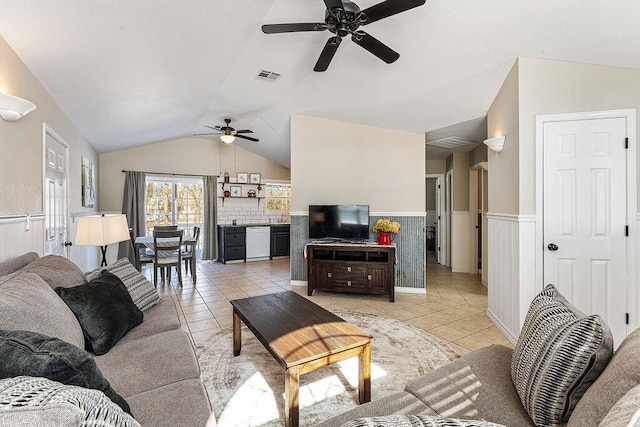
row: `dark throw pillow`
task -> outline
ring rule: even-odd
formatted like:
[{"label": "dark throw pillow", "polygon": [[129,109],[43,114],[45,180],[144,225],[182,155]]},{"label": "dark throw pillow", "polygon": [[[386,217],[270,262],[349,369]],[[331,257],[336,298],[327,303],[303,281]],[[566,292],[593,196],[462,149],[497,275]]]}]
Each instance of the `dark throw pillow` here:
[{"label": "dark throw pillow", "polygon": [[85,339],[86,349],[91,351],[97,355],[101,355],[107,353],[129,330],[143,322],[143,314],[133,302],[125,286],[117,276],[105,270],[102,274],[86,284],[69,288],[58,287],[54,290],[68,306],[77,318],[81,326]]},{"label": "dark throw pillow", "polygon": [[112,401],[122,408],[125,412],[130,413],[130,408],[126,401],[113,390],[108,382],[103,376],[91,355],[78,347],[56,338],[29,331],[20,331],[0,330],[0,379],[22,376],[42,377],[68,385],[78,386],[102,391]]}]

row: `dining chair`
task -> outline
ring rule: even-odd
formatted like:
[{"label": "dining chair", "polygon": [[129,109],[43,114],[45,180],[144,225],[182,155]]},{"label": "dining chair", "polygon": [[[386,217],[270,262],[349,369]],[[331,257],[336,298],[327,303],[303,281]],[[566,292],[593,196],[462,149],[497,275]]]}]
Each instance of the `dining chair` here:
[{"label": "dining chair", "polygon": [[174,231],[178,230],[178,226],[176,225],[154,225],[154,231]]},{"label": "dining chair", "polygon": [[129,228],[129,234],[133,252],[135,257],[137,258],[138,264],[141,268],[143,264],[152,264],[154,259],[153,255],[148,248],[140,249],[141,248],[136,248],[135,243],[135,237],[132,228]]},{"label": "dining chair", "polygon": [[190,266],[194,266],[195,262],[194,257],[201,230],[200,226],[194,226],[192,236],[195,240],[195,243],[184,248],[182,252],[182,257],[185,263],[185,271],[188,275]]},{"label": "dining chair", "polygon": [[181,267],[182,255],[181,250],[183,234],[183,230],[173,231],[154,231],[153,235],[154,247],[154,286],[157,286],[157,274],[159,267],[164,280],[165,272],[165,267],[167,270],[167,279],[170,283],[171,273],[171,267],[175,266],[177,271],[179,284],[182,288],[182,272]]}]

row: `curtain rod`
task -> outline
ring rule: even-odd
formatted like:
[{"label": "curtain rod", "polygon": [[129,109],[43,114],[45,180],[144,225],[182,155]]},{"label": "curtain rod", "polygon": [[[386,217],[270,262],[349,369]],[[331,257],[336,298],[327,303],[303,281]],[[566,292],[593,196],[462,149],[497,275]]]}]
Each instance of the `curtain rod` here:
[{"label": "curtain rod", "polygon": [[[143,172],[146,174],[154,175],[175,176],[179,176],[198,177],[202,177],[206,175],[186,174],[182,173],[182,174],[169,173],[153,172],[144,171],[140,171],[138,172]],[[123,173],[129,172],[126,170],[122,170],[122,174]],[[211,175],[213,176],[220,177],[219,175]]]}]

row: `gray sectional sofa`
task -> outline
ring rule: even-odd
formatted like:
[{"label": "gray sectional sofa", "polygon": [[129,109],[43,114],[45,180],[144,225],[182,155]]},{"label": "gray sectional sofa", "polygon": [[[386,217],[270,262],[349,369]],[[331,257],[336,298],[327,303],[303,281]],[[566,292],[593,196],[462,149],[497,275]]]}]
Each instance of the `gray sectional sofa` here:
[{"label": "gray sectional sofa", "polygon": [[[595,357],[590,359],[584,346],[575,351],[567,351],[561,340],[573,340],[576,334],[567,339],[563,334],[569,328],[573,328],[577,321],[573,320],[559,328],[553,344],[560,353],[553,355],[548,350],[540,351],[536,362],[528,365],[525,374],[537,377],[531,383],[540,379],[550,379],[549,384],[560,382],[556,377],[570,371],[574,362],[570,361],[571,356],[585,354],[585,370],[574,380],[581,381],[590,374],[596,378],[585,383],[586,392],[577,396],[567,419],[557,422],[533,421],[529,412],[539,411],[541,405],[555,396],[560,400],[569,398],[541,388],[531,395],[532,406],[527,411],[514,383],[512,368],[514,352],[535,352],[542,348],[540,344],[522,339],[523,334],[528,334],[526,321],[518,344],[514,350],[504,346],[496,345],[478,350],[449,363],[406,384],[404,390],[372,401],[324,421],[317,427],[360,426],[385,426],[398,425],[398,415],[415,415],[441,417],[469,420],[481,420],[510,427],[555,425],[573,427],[624,427],[640,425],[640,328],[627,337],[611,357],[612,341],[607,337],[608,327],[603,325],[605,333],[597,338],[606,349],[600,364]],[[434,422],[421,424],[414,420],[402,425],[465,425],[469,424],[445,421],[441,424]],[[557,370],[545,365],[549,358],[555,358]],[[560,295],[555,296],[570,311],[574,310]],[[544,328],[553,320],[543,318],[537,323]],[[558,309],[554,308],[545,315],[558,317]],[[591,352],[594,357],[599,350],[598,357],[603,355],[603,347]],[[588,316],[592,322],[601,322],[597,316]],[[573,383],[570,393],[580,388]],[[597,328],[589,326],[589,333]]]},{"label": "gray sectional sofa", "polygon": [[[205,426],[210,417],[211,407],[204,387],[200,379],[200,371],[190,339],[181,328],[175,305],[171,299],[166,299],[145,311],[143,322],[129,331],[119,342],[104,355],[94,357],[96,364],[113,389],[127,401],[136,420],[143,426]],[[0,264],[0,295],[6,296],[4,303],[0,303],[0,329],[26,330],[58,338],[82,346],[82,330],[73,316],[60,317],[62,307],[54,298],[55,292],[43,289],[43,281],[51,288],[79,285],[85,282],[83,273],[72,263],[64,259],[55,259],[53,263],[35,263],[37,259],[44,260],[34,253],[29,253]]]}]

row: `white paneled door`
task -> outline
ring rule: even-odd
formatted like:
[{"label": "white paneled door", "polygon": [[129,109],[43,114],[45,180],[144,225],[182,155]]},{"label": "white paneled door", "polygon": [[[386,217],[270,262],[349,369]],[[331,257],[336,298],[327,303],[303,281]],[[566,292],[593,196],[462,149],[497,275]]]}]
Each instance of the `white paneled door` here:
[{"label": "white paneled door", "polygon": [[601,315],[612,330],[617,346],[627,334],[626,316],[627,308],[627,247],[625,238],[627,222],[627,168],[625,144],[626,123],[624,118],[612,118],[551,122],[544,123],[543,167],[544,173],[543,202],[543,235],[544,241],[543,274],[544,284],[554,284],[567,299],[585,313]]},{"label": "white paneled door", "polygon": [[45,232],[45,254],[67,256],[68,227],[67,181],[68,171],[68,146],[45,125],[44,140],[44,188]]}]

